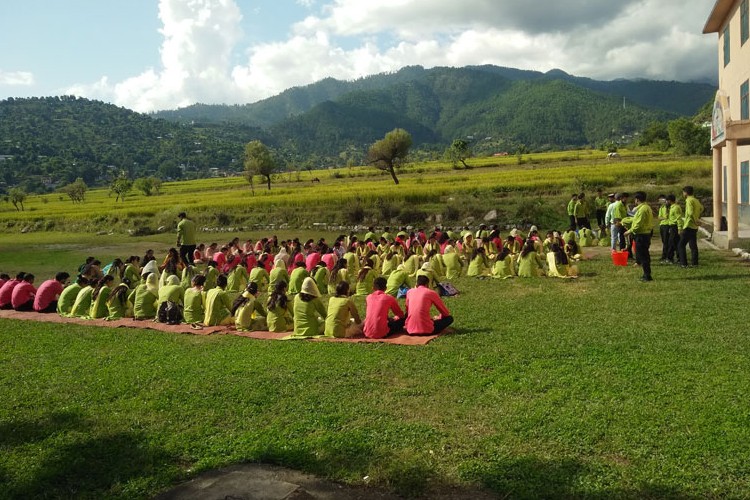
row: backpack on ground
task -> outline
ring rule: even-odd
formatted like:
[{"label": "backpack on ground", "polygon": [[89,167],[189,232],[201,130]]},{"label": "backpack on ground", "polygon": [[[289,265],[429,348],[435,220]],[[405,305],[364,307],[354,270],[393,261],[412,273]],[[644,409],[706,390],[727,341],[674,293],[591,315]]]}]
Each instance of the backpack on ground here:
[{"label": "backpack on ground", "polygon": [[399,288],[396,299],[405,298],[407,293],[409,289],[409,287],[405,285],[403,285]]},{"label": "backpack on ground", "polygon": [[173,325],[180,324],[183,318],[181,309],[174,301],[166,301],[160,304],[157,314],[157,318],[158,322]]},{"label": "backpack on ground", "polygon": [[459,294],[459,292],[451,283],[447,282],[443,282],[437,284],[437,290],[440,296],[449,296],[447,297],[455,296]]}]

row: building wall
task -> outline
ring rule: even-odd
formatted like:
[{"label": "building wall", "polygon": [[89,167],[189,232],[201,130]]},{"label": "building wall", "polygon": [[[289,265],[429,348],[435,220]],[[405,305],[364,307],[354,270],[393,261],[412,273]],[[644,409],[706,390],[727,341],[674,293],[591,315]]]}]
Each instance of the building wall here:
[{"label": "building wall", "polygon": [[[740,9],[741,1],[737,0],[726,23],[719,32],[718,54],[719,64],[719,86],[729,98],[730,118],[735,121],[740,119],[740,88],[742,84],[750,79],[750,40],[741,43],[741,28]],[[724,66],[724,30],[728,25],[729,29],[730,63]]]}]

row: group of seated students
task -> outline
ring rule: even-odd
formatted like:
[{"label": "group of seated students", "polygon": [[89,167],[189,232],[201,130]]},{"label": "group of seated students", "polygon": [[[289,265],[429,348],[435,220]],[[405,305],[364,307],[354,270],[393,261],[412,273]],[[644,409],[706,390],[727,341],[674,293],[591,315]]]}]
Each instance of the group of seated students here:
[{"label": "group of seated students", "polygon": [[[477,231],[435,228],[430,234],[420,230],[407,232],[405,227],[392,234],[388,228],[378,236],[371,227],[361,240],[354,234],[339,236],[331,245],[323,238],[301,242],[297,239],[280,241],[275,237],[243,242],[238,237],[222,246],[200,244],[186,263],[176,248],[171,248],[159,265],[151,249],[142,257],[117,258],[105,266],[93,257],[87,259],[70,285],[70,274],[62,272],[35,289],[33,275],[20,273],[13,279],[5,275],[0,278],[0,308],[55,313],[72,317],[115,320],[120,318],[155,319],[163,305],[178,306],[182,321],[197,326],[233,325],[240,330],[294,331],[294,336],[349,336],[361,334],[375,339],[404,329],[409,334],[436,334],[454,321],[438,293],[443,282],[465,276],[523,277],[573,275],[582,247],[599,243],[590,229],[569,230],[561,235],[551,230],[543,240],[533,225],[525,239],[514,228],[503,242],[496,227],[479,226]],[[367,297],[364,323],[351,295]],[[405,312],[395,298],[405,296]],[[431,316],[432,306],[440,313],[434,321]]]}]

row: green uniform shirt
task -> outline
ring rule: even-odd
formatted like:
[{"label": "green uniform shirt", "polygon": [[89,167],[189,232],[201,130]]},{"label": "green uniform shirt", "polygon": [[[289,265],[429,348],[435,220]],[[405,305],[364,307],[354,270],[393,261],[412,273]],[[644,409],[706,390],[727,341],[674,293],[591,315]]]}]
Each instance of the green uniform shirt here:
[{"label": "green uniform shirt", "polygon": [[307,337],[316,336],[321,334],[320,330],[323,323],[322,318],[327,318],[327,312],[325,307],[319,298],[315,298],[308,302],[303,301],[300,295],[296,295],[294,299],[293,309],[294,331],[294,336],[299,337]]},{"label": "green uniform shirt", "polygon": [[184,292],[181,285],[167,285],[160,288],[158,294],[157,309],[160,304],[164,302],[171,301],[181,306],[183,302],[183,296]]},{"label": "green uniform shirt", "polygon": [[356,314],[358,315],[354,302],[349,297],[330,297],[328,304],[328,310],[325,322],[325,336],[332,337],[341,338],[345,337],[346,330],[351,323],[351,318]]},{"label": "green uniform shirt", "polygon": [[279,262],[279,267],[275,267],[269,274],[269,290],[274,290],[278,282],[283,281],[289,284],[289,276],[285,268]]},{"label": "green uniform shirt", "polygon": [[[107,305],[107,300],[112,290],[108,286],[104,286],[99,291],[99,293],[96,298],[92,301],[89,312],[89,316],[93,319],[101,319],[105,318],[110,314]],[[92,298],[93,300],[93,292],[92,294]]]},{"label": "green uniform shirt", "polygon": [[257,284],[259,291],[267,291],[270,277],[268,273],[264,268],[260,267],[256,267],[251,270],[249,277],[249,281]]},{"label": "green uniform shirt", "polygon": [[129,300],[133,303],[134,309],[134,315],[135,319],[154,319],[156,316],[156,306],[157,296],[147,289],[146,284],[140,284],[130,295]]},{"label": "green uniform shirt", "polygon": [[669,225],[669,210],[666,204],[664,205],[660,205],[658,213],[659,224],[660,226],[664,226]]},{"label": "green uniform shirt", "polygon": [[492,270],[492,275],[496,277],[504,277],[511,276],[515,275],[512,261],[512,257],[509,253],[504,259],[500,259],[496,260]]},{"label": "green uniform shirt", "polygon": [[289,294],[293,294],[292,295],[300,293],[302,284],[305,278],[309,277],[309,273],[307,271],[304,267],[295,267],[292,271],[289,277],[288,290]]},{"label": "green uniform shirt", "polygon": [[283,308],[277,305],[274,309],[268,309],[266,318],[268,330],[271,332],[284,332],[288,331],[293,327],[292,312],[290,307],[291,303],[289,301],[286,308]]},{"label": "green uniform shirt", "polygon": [[242,265],[238,265],[230,272],[227,278],[227,285],[226,290],[228,291],[237,292],[244,291],[248,283],[248,274],[246,268]]},{"label": "green uniform shirt", "polygon": [[373,269],[369,269],[367,273],[362,280],[358,280],[356,286],[356,295],[362,296],[366,296],[372,293],[374,280],[377,276],[377,274]]},{"label": "green uniform shirt", "polygon": [[633,234],[645,234],[650,233],[653,229],[653,212],[650,206],[646,203],[641,203],[637,208],[633,218],[630,230]]},{"label": "green uniform shirt", "polygon": [[108,313],[107,320],[115,320],[120,319],[126,317],[128,309],[128,301],[123,302],[118,298],[113,298],[113,300],[107,302]]},{"label": "green uniform shirt", "polygon": [[687,196],[685,203],[684,221],[682,229],[697,229],[699,224],[698,223],[703,211],[703,205],[693,196]]},{"label": "green uniform shirt", "polygon": [[402,271],[396,270],[389,275],[387,280],[386,293],[396,298],[399,288],[403,285],[410,286],[410,281],[408,276],[405,271],[401,270]]},{"label": "green uniform shirt", "polygon": [[212,266],[208,266],[204,272],[205,278],[206,278],[203,289],[206,292],[216,287],[217,280],[219,273],[217,269]]},{"label": "green uniform shirt", "polygon": [[205,311],[204,306],[205,296],[204,292],[191,287],[184,291],[184,308],[183,315],[186,323],[201,323],[205,316]]},{"label": "green uniform shirt", "polygon": [[680,205],[676,204],[671,205],[669,212],[669,225],[679,226],[683,220],[683,211]]},{"label": "green uniform shirt", "polygon": [[130,282],[129,288],[133,289],[137,286],[141,279],[139,271],[137,267],[131,263],[128,263],[125,267],[123,275],[125,279],[126,277]]},{"label": "green uniform shirt", "polygon": [[196,245],[196,230],[194,222],[186,218],[184,218],[178,223],[177,227],[178,241],[178,245],[184,245],[189,246]]},{"label": "green uniform shirt", "polygon": [[623,202],[620,200],[614,203],[613,211],[612,215],[614,219],[621,219],[619,220],[625,219],[628,215],[627,208]]},{"label": "green uniform shirt", "polygon": [[265,318],[267,314],[264,307],[256,297],[250,295],[246,292],[243,292],[243,296],[249,300],[242,306],[236,310],[235,325],[238,330],[245,331],[250,331],[259,330],[266,327],[266,323]]},{"label": "green uniform shirt", "polygon": [[349,274],[347,269],[340,269],[327,283],[328,294],[332,296],[336,296],[336,288],[338,284],[344,281],[348,281]]},{"label": "green uniform shirt", "polygon": [[607,207],[609,202],[608,203],[608,198],[603,196],[597,196],[594,201],[596,209],[599,210],[606,210]]},{"label": "green uniform shirt", "polygon": [[572,199],[568,202],[567,209],[567,213],[570,217],[574,215],[575,206],[577,202],[577,199]]},{"label": "green uniform shirt", "polygon": [[518,277],[534,277],[539,276],[543,265],[543,262],[540,256],[535,252],[530,252],[524,256],[519,255],[518,262]]},{"label": "green uniform shirt", "polygon": [[215,288],[206,293],[206,300],[204,324],[207,326],[219,326],[223,320],[231,315],[231,310],[232,302],[228,294],[220,288]]},{"label": "green uniform shirt", "polygon": [[75,282],[64,289],[58,300],[57,311],[61,316],[66,316],[70,315],[72,309],[78,294],[82,288],[82,287]]},{"label": "green uniform shirt", "polygon": [[573,215],[577,218],[588,218],[588,206],[584,200],[578,200],[574,207],[574,213]]},{"label": "green uniform shirt", "polygon": [[460,256],[454,252],[443,254],[442,259],[445,266],[445,275],[448,280],[453,280],[459,278],[461,274],[462,270],[462,265],[460,260]]},{"label": "green uniform shirt", "polygon": [[469,264],[467,272],[467,276],[473,277],[476,276],[480,276],[486,274],[487,268],[487,263],[483,255],[477,255]]},{"label": "green uniform shirt", "polygon": [[90,308],[92,300],[93,287],[89,285],[82,288],[77,295],[69,316],[85,318],[89,316]]}]

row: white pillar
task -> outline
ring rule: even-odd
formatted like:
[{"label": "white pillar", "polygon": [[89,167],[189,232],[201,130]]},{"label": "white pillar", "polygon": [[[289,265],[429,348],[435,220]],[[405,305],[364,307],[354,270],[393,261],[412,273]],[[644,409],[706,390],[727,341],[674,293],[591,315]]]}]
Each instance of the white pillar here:
[{"label": "white pillar", "polygon": [[727,236],[729,244],[738,239],[738,190],[737,143],[733,140],[727,140],[726,145],[728,154],[727,163],[727,221],[728,231]]},{"label": "white pillar", "polygon": [[721,219],[723,215],[723,192],[723,168],[722,157],[723,147],[717,147],[713,149],[713,212],[714,232],[719,231],[721,226]]}]

